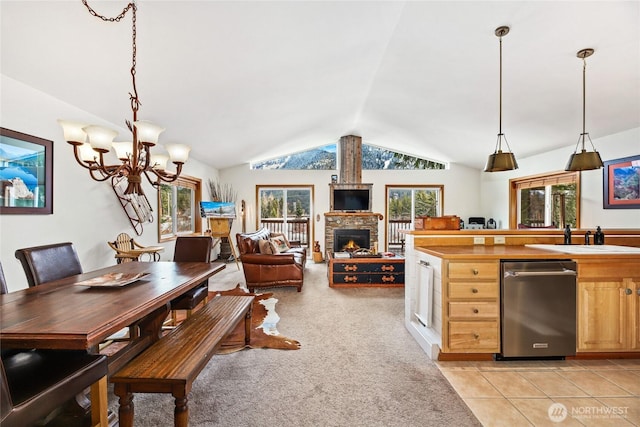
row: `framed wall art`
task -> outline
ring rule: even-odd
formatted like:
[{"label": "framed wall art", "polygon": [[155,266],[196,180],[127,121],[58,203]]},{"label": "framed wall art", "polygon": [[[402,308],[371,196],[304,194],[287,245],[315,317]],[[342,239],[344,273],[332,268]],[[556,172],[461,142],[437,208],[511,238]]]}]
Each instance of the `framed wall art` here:
[{"label": "framed wall art", "polygon": [[53,214],[53,142],[41,138],[0,127],[0,214]]},{"label": "framed wall art", "polygon": [[604,209],[640,209],[640,156],[633,156],[629,157],[616,159],[604,162],[603,181],[604,194],[603,197],[603,205]]}]

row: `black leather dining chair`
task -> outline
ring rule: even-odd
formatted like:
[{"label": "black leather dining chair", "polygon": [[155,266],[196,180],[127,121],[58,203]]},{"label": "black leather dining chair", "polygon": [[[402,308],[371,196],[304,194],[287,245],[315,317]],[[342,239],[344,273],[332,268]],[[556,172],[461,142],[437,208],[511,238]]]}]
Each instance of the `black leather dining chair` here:
[{"label": "black leather dining chair", "polygon": [[[210,258],[212,249],[212,238],[207,236],[198,236],[194,237],[177,237],[175,244],[173,261],[178,262],[210,262]],[[177,310],[187,310],[187,318],[191,315],[192,310],[196,308],[199,304],[207,301],[208,293],[208,279],[195,287],[186,293],[171,301],[171,319],[174,326],[177,324]]]},{"label": "black leather dining chair", "polygon": [[22,264],[28,282],[29,288],[43,283],[75,275],[82,274],[83,272],[77,253],[72,243],[67,242],[19,249],[15,251],[15,256]]},{"label": "black leather dining chair", "polygon": [[[71,350],[16,349],[2,348],[0,360],[0,426],[5,427],[19,427],[33,425],[100,379],[107,375],[107,357],[103,355],[92,355],[85,351]],[[0,264],[0,292],[5,295],[8,289],[1,263]]]}]

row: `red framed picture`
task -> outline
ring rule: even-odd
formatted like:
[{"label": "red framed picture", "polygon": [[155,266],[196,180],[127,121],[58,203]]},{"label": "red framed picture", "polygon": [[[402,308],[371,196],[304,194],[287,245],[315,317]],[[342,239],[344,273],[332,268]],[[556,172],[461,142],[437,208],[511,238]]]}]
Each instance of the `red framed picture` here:
[{"label": "red framed picture", "polygon": [[604,162],[603,180],[604,195],[603,199],[604,209],[640,209],[640,156],[632,156],[630,157],[616,159]]}]

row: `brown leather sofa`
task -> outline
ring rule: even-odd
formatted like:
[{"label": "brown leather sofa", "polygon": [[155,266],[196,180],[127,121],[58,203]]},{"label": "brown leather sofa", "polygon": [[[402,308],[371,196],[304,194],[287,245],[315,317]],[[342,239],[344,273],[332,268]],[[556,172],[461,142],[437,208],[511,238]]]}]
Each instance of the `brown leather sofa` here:
[{"label": "brown leather sofa", "polygon": [[306,248],[298,246],[291,242],[287,242],[288,248],[278,253],[261,252],[261,246],[266,247],[265,243],[269,242],[271,238],[277,237],[284,238],[282,234],[271,233],[268,228],[262,228],[254,233],[237,233],[236,237],[239,255],[243,268],[247,286],[251,293],[257,288],[293,286],[300,292],[303,284],[304,270],[306,259]]}]

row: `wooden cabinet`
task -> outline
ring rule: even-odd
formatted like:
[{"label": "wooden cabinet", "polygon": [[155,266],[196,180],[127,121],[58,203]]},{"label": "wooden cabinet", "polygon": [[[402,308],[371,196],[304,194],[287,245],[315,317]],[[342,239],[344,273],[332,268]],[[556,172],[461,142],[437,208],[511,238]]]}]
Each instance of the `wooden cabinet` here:
[{"label": "wooden cabinet", "polygon": [[444,316],[443,327],[443,351],[454,353],[496,353],[500,351],[499,317],[500,313],[499,304],[499,261],[455,261],[445,261],[443,275],[444,288],[443,299]]},{"label": "wooden cabinet", "polygon": [[578,351],[590,352],[599,351],[636,351],[640,349],[640,265],[637,261],[609,259],[605,260],[579,260],[578,269]]}]

